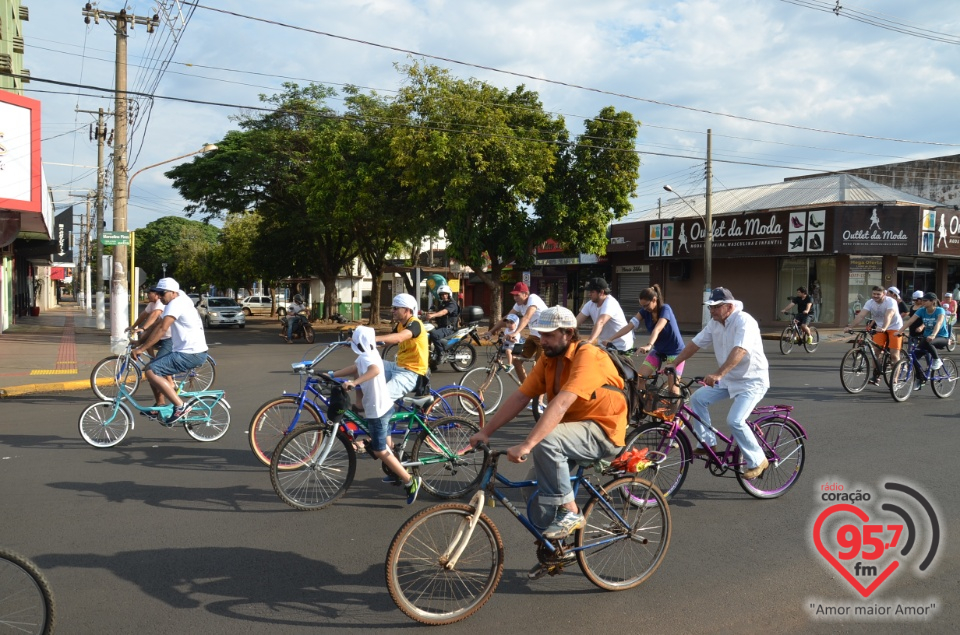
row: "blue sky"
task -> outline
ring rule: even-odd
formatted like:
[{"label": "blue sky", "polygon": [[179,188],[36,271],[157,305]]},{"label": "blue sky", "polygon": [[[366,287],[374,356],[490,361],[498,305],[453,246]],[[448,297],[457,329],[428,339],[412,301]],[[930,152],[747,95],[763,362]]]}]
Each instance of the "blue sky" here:
[{"label": "blue sky", "polygon": [[[282,23],[268,24],[204,8],[194,9],[176,44],[169,24],[149,35],[139,27],[129,40],[129,88],[164,96],[254,106],[260,93],[279,93],[285,77],[336,85],[350,83],[389,93],[400,81],[394,65],[409,60],[405,54],[377,44],[494,69],[428,59],[463,77],[474,77],[508,88],[522,83],[539,92],[546,109],[563,115],[574,134],[606,104],[630,111],[642,123],[637,140],[642,159],[635,210],[654,209],[666,183],[684,195],[702,193],[707,128],[713,130],[714,190],[776,182],[790,176],[960,153],[960,136],[955,115],[960,96],[956,62],[960,46],[960,9],[954,0],[927,0],[917,3],[859,0],[835,15],[825,0],[596,0],[590,3],[570,0],[455,1],[437,0],[290,0],[280,3],[203,0],[203,5]],[[114,34],[109,24],[84,25],[80,1],[25,0],[31,19],[24,25],[25,65],[34,77],[108,88],[114,86]],[[70,194],[96,187],[95,166],[97,146],[87,138],[92,116],[74,110],[112,109],[112,99],[95,92],[33,81],[25,94],[43,102],[45,170],[57,201],[70,201]],[[131,172],[217,141],[232,127],[236,109],[157,99],[151,108],[143,101],[132,148]],[[131,198],[128,224],[132,230],[164,216],[182,214],[183,202],[163,175],[164,167],[137,176]],[[134,0],[127,5],[137,14],[153,14],[155,4]],[[853,16],[896,26],[901,32],[858,21]],[[118,12],[122,3],[102,0],[100,9]],[[166,72],[159,74],[159,59],[170,59]],[[290,25],[327,33],[335,37],[294,29]]]}]

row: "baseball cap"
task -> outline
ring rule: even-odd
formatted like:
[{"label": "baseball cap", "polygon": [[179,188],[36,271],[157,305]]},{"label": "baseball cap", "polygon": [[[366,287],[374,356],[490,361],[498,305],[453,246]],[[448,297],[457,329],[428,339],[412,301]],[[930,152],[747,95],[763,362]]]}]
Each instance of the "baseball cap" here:
[{"label": "baseball cap", "polygon": [[731,292],[727,288],[719,287],[712,290],[708,300],[703,303],[707,306],[714,306],[727,303],[733,303],[735,300]]},{"label": "baseball cap", "polygon": [[569,309],[558,305],[544,310],[540,312],[534,323],[530,324],[530,328],[539,332],[550,332],[560,328],[577,328],[577,320],[575,316]]},{"label": "baseball cap", "polygon": [[897,287],[893,286],[892,286],[888,288],[887,287],[887,292],[897,296],[899,297],[901,295],[900,291]]},{"label": "baseball cap", "polygon": [[953,294],[950,292],[946,292],[945,294],[944,292],[944,297],[953,297]]},{"label": "baseball cap", "polygon": [[367,352],[376,350],[375,336],[375,332],[373,328],[366,326],[359,326],[355,328],[351,338],[351,347],[354,352],[359,355]]},{"label": "baseball cap", "polygon": [[418,304],[416,300],[411,294],[401,293],[393,297],[392,305],[393,307],[404,308],[414,311],[418,310]]},{"label": "baseball cap", "polygon": [[936,294],[932,292],[927,292],[923,294],[922,299],[925,301],[938,301],[938,298]]},{"label": "baseball cap", "polygon": [[607,283],[603,277],[599,277],[589,279],[584,287],[589,291],[596,291],[605,292],[609,291],[609,287]]},{"label": "baseball cap", "polygon": [[517,282],[510,293],[512,294],[525,293],[529,293],[529,287],[525,283],[521,282]]},{"label": "baseball cap", "polygon": [[160,279],[156,285],[149,290],[162,294],[167,291],[180,292],[180,286],[176,280],[168,277]]},{"label": "baseball cap", "polygon": [[922,298],[924,294],[924,292],[919,290],[917,290],[913,292],[912,297],[913,300],[917,300]]}]

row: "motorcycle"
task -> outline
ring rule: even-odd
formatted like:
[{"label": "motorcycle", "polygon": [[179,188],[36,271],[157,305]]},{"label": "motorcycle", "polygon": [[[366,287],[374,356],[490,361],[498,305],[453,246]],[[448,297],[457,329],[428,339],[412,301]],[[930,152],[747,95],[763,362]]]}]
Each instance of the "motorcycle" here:
[{"label": "motorcycle", "polygon": [[[461,372],[468,370],[472,367],[476,359],[476,351],[471,340],[478,346],[482,346],[477,329],[478,323],[474,322],[452,334],[449,338],[441,341],[437,347],[432,341],[429,347],[429,364],[431,371],[435,372],[441,364],[449,363],[454,370]],[[433,324],[424,325],[428,333],[435,328]]]},{"label": "motorcycle", "polygon": [[[315,334],[313,329],[309,323],[308,311],[302,311],[296,315],[301,318],[298,322],[293,331],[290,341],[292,341],[303,338],[309,344],[313,344],[315,340]],[[281,324],[279,336],[286,338],[288,327],[288,316],[279,316],[280,326]]]}]

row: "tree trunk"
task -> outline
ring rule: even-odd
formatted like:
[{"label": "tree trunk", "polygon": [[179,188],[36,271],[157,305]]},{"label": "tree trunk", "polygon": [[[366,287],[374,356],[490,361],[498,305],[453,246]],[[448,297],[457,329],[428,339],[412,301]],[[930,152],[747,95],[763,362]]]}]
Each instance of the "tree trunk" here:
[{"label": "tree trunk", "polygon": [[338,311],[339,299],[337,284],[337,275],[335,273],[331,275],[321,275],[320,277],[324,287],[324,299],[323,318],[328,319]]},{"label": "tree trunk", "polygon": [[490,325],[491,327],[501,319],[503,306],[502,305],[501,278],[504,265],[492,261],[489,273],[483,272],[479,267],[474,267],[474,271],[491,293],[491,306]]},{"label": "tree trunk", "polygon": [[380,324],[381,287],[383,276],[383,268],[381,267],[376,270],[370,270],[372,281],[370,309],[370,315],[368,325],[373,326]]}]

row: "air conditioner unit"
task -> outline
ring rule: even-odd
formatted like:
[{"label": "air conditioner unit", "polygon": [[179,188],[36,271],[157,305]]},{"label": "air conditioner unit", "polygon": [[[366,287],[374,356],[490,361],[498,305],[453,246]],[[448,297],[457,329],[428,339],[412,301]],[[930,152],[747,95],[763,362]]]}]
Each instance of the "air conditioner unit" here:
[{"label": "air conditioner unit", "polygon": [[20,73],[21,75],[21,82],[24,83],[29,83],[31,75],[29,70],[27,69],[22,69]]},{"label": "air conditioner unit", "polygon": [[29,21],[29,7],[22,5],[19,8],[19,17],[21,21]]},{"label": "air conditioner unit", "polygon": [[11,73],[12,71],[12,58],[10,54],[6,53],[0,53],[0,72]]},{"label": "air conditioner unit", "polygon": [[22,36],[14,36],[12,39],[12,49],[14,53],[24,54],[24,40]]}]

